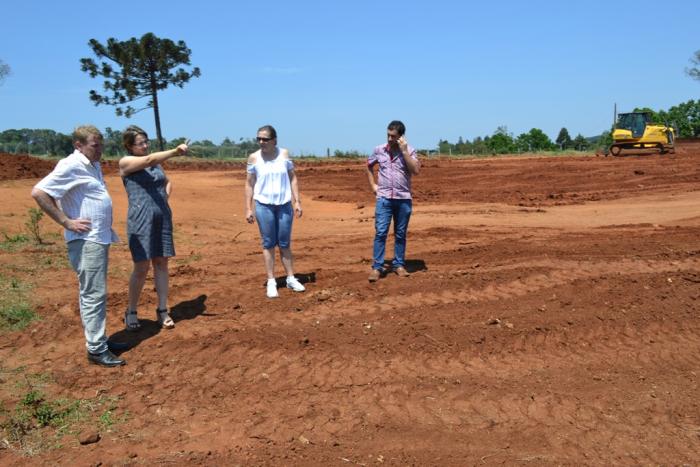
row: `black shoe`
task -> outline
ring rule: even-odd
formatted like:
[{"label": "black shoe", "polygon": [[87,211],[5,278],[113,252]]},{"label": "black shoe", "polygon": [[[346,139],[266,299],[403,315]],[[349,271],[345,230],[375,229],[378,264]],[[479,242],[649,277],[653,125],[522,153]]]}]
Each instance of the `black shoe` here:
[{"label": "black shoe", "polygon": [[123,365],[127,362],[126,361],[117,357],[109,350],[106,350],[101,353],[97,354],[92,354],[88,352],[87,359],[92,363],[107,367],[111,367]]},{"label": "black shoe", "polygon": [[131,345],[127,343],[110,341],[108,339],[107,344],[108,350],[112,352],[119,352],[127,350],[131,348]]}]

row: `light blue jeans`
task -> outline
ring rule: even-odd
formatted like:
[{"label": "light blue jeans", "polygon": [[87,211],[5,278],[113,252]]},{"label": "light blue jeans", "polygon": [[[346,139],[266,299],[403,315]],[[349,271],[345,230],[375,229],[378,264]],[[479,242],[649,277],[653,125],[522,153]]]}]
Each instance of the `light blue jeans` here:
[{"label": "light blue jeans", "polygon": [[278,246],[285,249],[290,247],[293,216],[294,215],[291,202],[281,205],[264,204],[255,200],[255,214],[262,240],[262,245],[264,249],[270,249]]},{"label": "light blue jeans", "polygon": [[80,313],[86,340],[86,346],[89,353],[97,354],[107,350],[106,319],[107,275],[109,250],[110,244],[105,245],[83,240],[74,240],[68,243],[68,252],[69,260],[78,277],[79,285],[79,301]]},{"label": "light blue jeans", "polygon": [[405,256],[408,226],[412,211],[412,199],[389,199],[381,197],[376,200],[375,215],[375,235],[373,247],[373,263],[372,268],[380,270],[383,269],[386,241],[388,236],[390,224],[393,218],[394,226],[394,257],[392,263],[392,268],[405,267]]}]

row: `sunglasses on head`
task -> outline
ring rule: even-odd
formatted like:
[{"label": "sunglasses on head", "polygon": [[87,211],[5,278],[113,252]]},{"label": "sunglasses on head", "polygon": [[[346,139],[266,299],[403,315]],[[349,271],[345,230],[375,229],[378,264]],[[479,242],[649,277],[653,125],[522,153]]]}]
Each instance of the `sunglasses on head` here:
[{"label": "sunglasses on head", "polygon": [[274,138],[266,137],[256,137],[256,140],[259,142],[267,142],[272,140]]}]

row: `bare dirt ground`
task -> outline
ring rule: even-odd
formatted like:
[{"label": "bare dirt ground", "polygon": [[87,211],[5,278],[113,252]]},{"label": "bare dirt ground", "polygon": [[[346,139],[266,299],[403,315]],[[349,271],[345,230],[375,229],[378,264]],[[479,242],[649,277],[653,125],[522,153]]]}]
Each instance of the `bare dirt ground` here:
[{"label": "bare dirt ground", "polygon": [[[116,397],[120,422],[102,431],[99,443],[81,446],[76,435],[65,435],[60,446],[26,458],[12,445],[0,450],[0,464],[93,465],[163,464],[184,465],[669,465],[696,464],[700,456],[700,315],[700,144],[685,143],[675,154],[620,157],[542,157],[475,160],[427,160],[415,184],[414,212],[409,230],[408,279],[390,274],[373,285],[368,283],[374,213],[362,162],[298,164],[305,216],[294,224],[293,247],[298,275],[307,282],[306,294],[280,289],[280,299],[267,300],[257,227],[246,224],[243,217],[243,168],[235,165],[224,170],[181,171],[170,165],[178,256],[171,264],[171,304],[177,325],[173,331],[159,331],[154,322],[155,292],[147,285],[139,312],[145,326],[138,334],[123,332],[122,319],[131,264],[125,244],[113,245],[111,257],[108,331],[135,346],[123,354],[129,365],[113,370],[87,364],[77,308],[76,281],[66,262],[43,268],[29,268],[45,254],[40,248],[0,252],[0,268],[36,285],[32,295],[42,319],[23,331],[0,335],[2,368],[51,375],[47,393],[80,399],[102,394]],[[0,226],[10,232],[21,231],[35,178],[0,182]],[[106,177],[114,200],[117,233],[125,235],[126,199],[119,177],[113,174]],[[6,388],[1,396],[6,407],[13,407],[18,397]],[[58,227],[44,219],[44,232],[58,232]]]}]

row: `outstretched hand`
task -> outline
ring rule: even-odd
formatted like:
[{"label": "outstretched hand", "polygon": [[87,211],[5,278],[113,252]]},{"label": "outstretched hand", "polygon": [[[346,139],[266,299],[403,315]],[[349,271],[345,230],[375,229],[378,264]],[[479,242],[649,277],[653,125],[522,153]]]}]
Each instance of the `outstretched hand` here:
[{"label": "outstretched hand", "polygon": [[188,147],[190,143],[190,139],[188,139],[183,143],[181,144],[176,147],[176,155],[180,156],[186,154],[188,150]]}]

